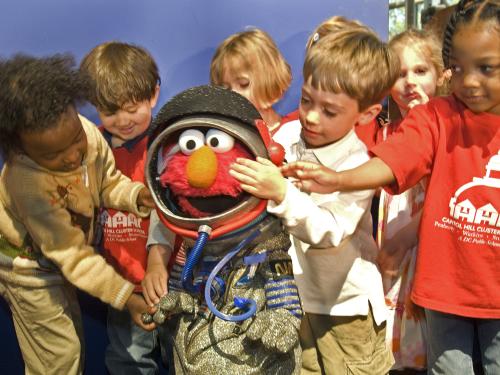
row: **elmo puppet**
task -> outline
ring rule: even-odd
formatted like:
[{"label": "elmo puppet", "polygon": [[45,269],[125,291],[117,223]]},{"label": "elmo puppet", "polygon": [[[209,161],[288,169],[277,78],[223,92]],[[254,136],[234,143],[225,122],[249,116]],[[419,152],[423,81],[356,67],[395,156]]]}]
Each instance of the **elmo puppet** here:
[{"label": "elmo puppet", "polygon": [[300,371],[300,350],[298,334],[302,312],[287,250],[290,246],[289,237],[279,220],[266,212],[266,202],[244,192],[237,181],[228,173],[231,164],[239,157],[250,158],[265,157],[277,162],[283,158],[282,150],[274,145],[258,112],[248,100],[233,91],[213,86],[199,86],[180,93],[165,105],[154,120],[152,141],[148,153],[146,179],[155,200],[159,219],[170,231],[182,237],[185,256],[177,256],[170,274],[168,292],[161,300],[154,316],[144,315],[144,320],[162,324],[166,320],[172,330],[176,374],[294,374]]}]

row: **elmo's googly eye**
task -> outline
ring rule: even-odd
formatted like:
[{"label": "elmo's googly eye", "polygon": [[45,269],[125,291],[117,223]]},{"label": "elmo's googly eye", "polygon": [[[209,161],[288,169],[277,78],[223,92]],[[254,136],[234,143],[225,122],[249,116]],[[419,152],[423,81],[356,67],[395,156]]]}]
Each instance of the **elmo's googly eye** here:
[{"label": "elmo's googly eye", "polygon": [[234,144],[234,138],[228,134],[222,131],[214,129],[210,129],[207,133],[206,138],[206,143],[214,152],[219,153],[224,153],[229,151],[233,148]]},{"label": "elmo's googly eye", "polygon": [[204,134],[200,131],[195,129],[190,129],[181,133],[180,137],[178,142],[181,152],[186,155],[191,155],[195,151],[205,145],[205,138]]}]

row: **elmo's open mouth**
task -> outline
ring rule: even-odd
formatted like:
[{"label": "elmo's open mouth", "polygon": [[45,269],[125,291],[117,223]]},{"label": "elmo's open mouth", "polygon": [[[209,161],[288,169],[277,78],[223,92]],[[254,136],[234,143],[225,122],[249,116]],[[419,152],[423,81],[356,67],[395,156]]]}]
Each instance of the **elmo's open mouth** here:
[{"label": "elmo's open mouth", "polygon": [[225,195],[221,195],[209,197],[185,197],[189,204],[198,210],[206,213],[213,214],[217,214],[229,210],[239,204],[245,198],[246,194],[241,194],[236,197],[233,197]]}]

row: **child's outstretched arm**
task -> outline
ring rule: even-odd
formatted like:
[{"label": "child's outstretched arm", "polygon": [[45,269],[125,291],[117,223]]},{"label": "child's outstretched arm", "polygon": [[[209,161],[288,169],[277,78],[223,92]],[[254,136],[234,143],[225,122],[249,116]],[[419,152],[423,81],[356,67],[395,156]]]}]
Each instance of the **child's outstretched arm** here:
[{"label": "child's outstretched arm", "polygon": [[[244,190],[260,198],[269,200],[267,210],[282,219],[288,231],[303,242],[318,248],[329,248],[337,245],[348,235],[352,234],[356,228],[359,221],[364,215],[373,194],[372,190],[365,190],[348,194],[338,194],[320,203],[315,202],[311,196],[300,191],[282,176],[279,168],[266,159],[257,158],[257,160],[239,159],[231,167],[230,174],[238,180]],[[349,216],[349,220],[344,219]]]},{"label": "child's outstretched arm", "polygon": [[230,175],[237,179],[241,184],[243,190],[259,198],[271,200],[278,204],[282,202],[285,196],[287,187],[286,181],[282,175],[279,168],[268,159],[257,157],[256,161],[242,158],[238,158],[235,163],[231,166]]},{"label": "child's outstretched arm", "polygon": [[322,165],[311,162],[299,161],[288,164],[281,167],[281,173],[286,177],[291,177],[296,179],[295,185],[303,191],[323,194],[332,193],[336,191],[350,191],[372,189],[395,183],[395,178],[391,169],[379,158],[375,157],[356,168],[339,172],[336,172]]}]

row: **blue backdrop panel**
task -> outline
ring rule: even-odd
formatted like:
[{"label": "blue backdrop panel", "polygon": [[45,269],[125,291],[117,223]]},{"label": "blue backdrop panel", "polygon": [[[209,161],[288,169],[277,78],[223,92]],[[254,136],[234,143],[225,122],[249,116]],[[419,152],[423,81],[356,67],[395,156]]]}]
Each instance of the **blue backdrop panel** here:
[{"label": "blue backdrop panel", "polygon": [[[300,95],[301,73],[305,43],[312,30],[322,21],[334,15],[341,15],[360,20],[374,29],[384,40],[387,36],[388,22],[388,0],[218,0],[45,0],[18,0],[3,2],[0,14],[0,56],[8,57],[19,51],[40,56],[63,52],[71,52],[78,62],[92,48],[103,41],[116,40],[138,44],[148,49],[156,59],[159,66],[162,80],[160,99],[155,112],[172,96],[188,87],[208,83],[210,60],[218,44],[229,35],[252,26],[261,28],[269,33],[276,42],[292,68],[293,78],[292,86],[283,99],[275,106],[279,113],[288,113],[297,107]],[[105,310],[100,302],[85,296],[82,303],[87,343],[86,374],[104,374],[103,351],[107,342],[105,331]],[[0,366],[3,374],[23,374],[23,367],[8,308],[0,298],[0,335],[1,339]],[[95,122],[99,120],[93,108],[88,105],[80,110]]]}]

